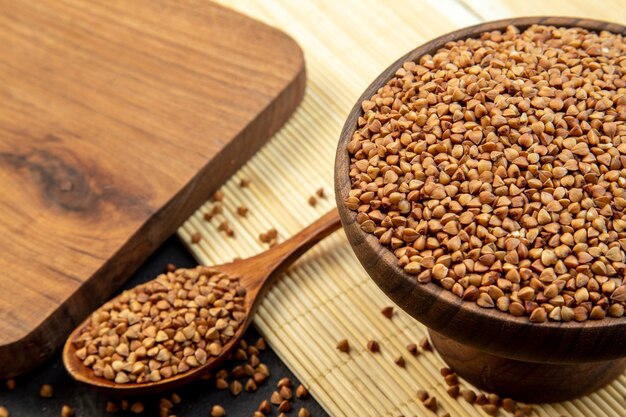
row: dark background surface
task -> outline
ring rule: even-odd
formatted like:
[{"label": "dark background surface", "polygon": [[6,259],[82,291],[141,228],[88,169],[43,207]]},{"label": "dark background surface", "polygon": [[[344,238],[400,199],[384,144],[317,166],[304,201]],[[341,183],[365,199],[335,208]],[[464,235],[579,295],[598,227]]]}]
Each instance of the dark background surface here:
[{"label": "dark background surface", "polygon": [[[118,416],[138,415],[128,411],[109,414],[105,411],[106,402],[111,399],[119,404],[118,400],[72,380],[66,372],[62,364],[60,352],[58,352],[39,369],[16,379],[16,388],[12,390],[7,389],[4,382],[0,385],[0,404],[9,409],[11,417],[60,416],[62,406],[66,404],[74,408],[76,417]],[[265,398],[269,401],[272,392],[281,378],[286,377],[292,379],[294,391],[298,384],[294,376],[269,347],[260,356],[261,361],[269,367],[271,375],[255,392],[243,392],[235,398],[228,390],[219,390],[215,388],[214,380],[195,382],[174,391],[182,398],[182,402],[171,410],[171,414],[181,417],[210,416],[211,407],[216,404],[223,405],[228,417],[251,416]],[[196,262],[176,237],[171,237],[136,271],[126,284],[125,289],[151,279],[163,271],[167,263],[173,263],[179,267],[195,266]],[[304,406],[310,411],[311,416],[328,416],[311,397],[300,401],[294,397],[292,403],[293,409],[286,415],[297,416],[298,410]],[[169,397],[170,392],[154,396],[128,399],[131,404],[136,401],[142,401],[145,406],[144,416],[158,416],[158,404],[161,397]],[[39,389],[43,383],[51,384],[54,389],[54,396],[50,399],[44,399],[39,396]],[[246,332],[246,341],[253,343],[259,338],[258,332],[252,327]],[[225,363],[224,368],[230,370],[237,362]],[[277,406],[272,405],[272,416],[278,416]],[[242,379],[241,383],[245,385],[246,379]]]}]

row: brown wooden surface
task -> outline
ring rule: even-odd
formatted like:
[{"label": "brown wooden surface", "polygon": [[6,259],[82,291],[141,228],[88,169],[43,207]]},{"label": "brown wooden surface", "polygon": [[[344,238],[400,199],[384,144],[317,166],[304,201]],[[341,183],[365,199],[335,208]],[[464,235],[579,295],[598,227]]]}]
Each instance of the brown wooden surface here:
[{"label": "brown wooden surface", "polygon": [[0,217],[0,379],[26,371],[42,361],[59,346],[71,329],[112,293],[143,260],[284,123],[302,98],[305,78],[302,52],[292,39],[281,32],[207,0],[60,1],[0,0]]},{"label": "brown wooden surface", "polygon": [[451,369],[461,377],[475,386],[490,393],[496,393],[503,398],[509,397],[519,401],[532,402],[557,402],[574,399],[597,390],[624,373],[626,369],[626,359],[613,360],[600,362],[583,362],[575,364],[550,364],[520,361],[489,354],[477,349],[472,348],[430,330],[431,340],[438,353]]},{"label": "brown wooden surface", "polygon": [[251,324],[253,316],[265,294],[282,271],[286,269],[304,253],[322,239],[341,227],[338,211],[333,209],[289,239],[264,252],[250,258],[235,261],[224,265],[214,266],[215,269],[228,275],[240,277],[242,286],[247,290],[245,302],[248,316],[229,341],[224,346],[220,356],[208,360],[205,364],[173,377],[154,382],[118,384],[114,382],[94,376],[92,369],[85,366],[76,356],[76,349],[72,341],[76,339],[90,320],[88,318],[76,328],[68,338],[63,349],[63,362],[70,375],[77,380],[117,395],[140,395],[159,392],[177,387],[196,379],[220,365],[238,344],[248,326]]},{"label": "brown wooden surface", "polygon": [[577,26],[595,30],[607,30],[618,33],[626,33],[626,26],[593,20],[558,17],[532,17],[489,22],[456,31],[433,40],[408,53],[389,67],[368,87],[350,112],[340,137],[335,164],[335,187],[337,204],[347,236],[360,262],[380,288],[405,311],[436,332],[474,348],[496,355],[520,360],[555,364],[600,361],[626,356],[626,318],[609,318],[599,321],[573,322],[565,323],[549,322],[538,324],[529,322],[528,317],[515,317],[501,311],[484,309],[472,302],[464,302],[450,292],[433,283],[421,285],[398,266],[398,261],[391,251],[381,245],[376,237],[361,230],[356,220],[356,212],[347,209],[343,203],[351,187],[349,175],[350,158],[347,151],[347,145],[357,125],[356,121],[361,112],[361,101],[369,98],[390,79],[403,62],[417,59],[423,54],[432,53],[449,41],[475,36],[485,31],[503,29],[511,23],[523,29],[534,23],[561,26]]}]

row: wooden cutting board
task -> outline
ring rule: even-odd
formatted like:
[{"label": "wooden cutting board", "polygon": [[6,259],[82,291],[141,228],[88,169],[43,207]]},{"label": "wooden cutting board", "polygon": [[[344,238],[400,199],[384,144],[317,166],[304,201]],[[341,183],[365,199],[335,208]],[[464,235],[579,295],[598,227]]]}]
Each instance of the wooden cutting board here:
[{"label": "wooden cutting board", "polygon": [[59,0],[42,2],[29,0],[0,0],[0,380],[23,372],[40,363],[59,346],[72,328],[123,283],[130,273],[285,122],[303,96],[305,77],[302,52],[294,41],[281,32],[207,0]]}]

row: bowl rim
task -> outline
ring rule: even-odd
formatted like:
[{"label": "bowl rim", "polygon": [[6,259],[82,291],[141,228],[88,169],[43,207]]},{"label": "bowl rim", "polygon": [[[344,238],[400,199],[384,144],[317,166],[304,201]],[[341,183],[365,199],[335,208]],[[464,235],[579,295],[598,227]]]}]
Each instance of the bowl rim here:
[{"label": "bowl rim", "polygon": [[356,128],[356,122],[361,113],[361,102],[369,98],[392,77],[405,61],[418,59],[422,55],[432,53],[450,41],[473,37],[487,31],[501,30],[512,24],[522,30],[534,24],[541,24],[562,27],[580,27],[597,32],[604,30],[619,34],[626,34],[626,26],[597,20],[570,17],[536,16],[489,21],[450,32],[425,43],[401,57],[384,70],[365,90],[351,109],[341,132],[337,148],[334,169],[335,196],[341,219],[349,241],[359,261],[378,286],[401,308],[434,331],[473,347],[493,354],[519,360],[560,364],[568,363],[601,361],[626,356],[626,317],[568,323],[549,321],[542,323],[531,323],[527,316],[516,317],[496,309],[483,309],[474,302],[463,301],[447,290],[434,283],[420,284],[411,276],[398,266],[397,259],[389,249],[382,246],[374,235],[363,232],[356,221],[356,212],[345,208],[344,200],[351,188],[349,169],[350,160],[347,149],[347,144]]}]

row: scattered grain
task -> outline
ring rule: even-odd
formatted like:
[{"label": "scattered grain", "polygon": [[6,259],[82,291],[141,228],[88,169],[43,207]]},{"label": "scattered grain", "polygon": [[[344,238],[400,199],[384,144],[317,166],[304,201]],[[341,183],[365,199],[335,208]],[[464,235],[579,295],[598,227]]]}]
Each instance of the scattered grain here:
[{"label": "scattered grain", "polygon": [[454,386],[459,384],[458,376],[455,374],[449,374],[449,375],[444,376],[445,382],[448,386]]},{"label": "scattered grain", "polygon": [[417,390],[417,397],[420,401],[424,402],[425,401],[429,398],[429,395],[427,391],[422,389],[418,389],[420,390]]},{"label": "scattered grain", "polygon": [[497,394],[493,393],[489,393],[488,395],[487,393],[487,399],[489,403],[493,405],[498,406],[500,405],[500,398]]},{"label": "scattered grain", "polygon": [[513,399],[509,398],[504,398],[502,401],[501,407],[505,410],[511,413],[513,413],[517,408],[517,404]]},{"label": "scattered grain", "polygon": [[213,202],[219,202],[223,201],[224,197],[224,193],[222,191],[218,190],[219,191],[215,191],[212,198]]},{"label": "scattered grain", "polygon": [[291,389],[287,386],[283,385],[285,386],[281,386],[279,390],[279,393],[282,399],[286,399],[289,400],[293,397],[293,393]]},{"label": "scattered grain", "polygon": [[481,393],[476,397],[476,399],[475,403],[479,405],[489,404],[489,401],[485,395]]},{"label": "scattered grain", "polygon": [[174,404],[170,399],[166,398],[161,398],[159,401],[159,406],[160,408],[164,408],[169,410],[173,408],[174,406]]},{"label": "scattered grain", "polygon": [[290,379],[291,378],[285,377],[283,378],[282,378],[278,381],[277,386],[278,388],[287,387],[291,387],[292,383]]},{"label": "scattered grain", "polygon": [[117,403],[111,401],[107,401],[105,410],[106,410],[107,413],[114,413],[118,411],[119,411],[119,407]]},{"label": "scattered grain", "polygon": [[54,392],[53,387],[49,384],[43,384],[40,388],[39,395],[40,393],[40,397],[48,399],[53,397]]},{"label": "scattered grain", "polygon": [[371,340],[367,342],[367,348],[370,352],[375,353],[379,352],[380,351],[380,347],[377,341],[373,340]]},{"label": "scattered grain", "polygon": [[63,405],[61,409],[61,417],[71,417],[74,415],[74,411],[73,408],[68,405]]},{"label": "scattered grain", "polygon": [[265,377],[269,377],[270,375],[269,369],[268,368],[265,364],[261,363],[257,368],[255,371],[259,373],[264,375]]},{"label": "scattered grain", "polygon": [[266,349],[266,342],[264,338],[262,337],[258,337],[260,338],[256,341],[255,346],[258,350],[263,351]]},{"label": "scattered grain", "polygon": [[230,391],[232,395],[237,396],[242,392],[243,388],[243,386],[240,381],[236,380],[235,380],[231,382],[230,387]]},{"label": "scattered grain", "polygon": [[202,235],[198,232],[196,232],[192,234],[191,239],[191,243],[194,244],[198,244],[202,239]]},{"label": "scattered grain", "polygon": [[132,404],[130,408],[130,411],[136,414],[139,414],[144,412],[145,408],[143,403],[141,402],[136,402]]},{"label": "scattered grain", "polygon": [[393,315],[394,310],[393,306],[387,306],[382,309],[381,312],[386,318],[391,319]]},{"label": "scattered grain", "polygon": [[245,386],[245,391],[249,392],[258,390],[257,389],[257,387],[256,383],[253,378],[249,378]]},{"label": "scattered grain", "polygon": [[280,404],[283,400],[283,399],[279,393],[278,391],[273,391],[271,395],[270,401],[271,403],[276,405]]},{"label": "scattered grain", "polygon": [[219,224],[218,229],[218,230],[223,232],[229,236],[232,236],[234,233],[231,228],[229,223],[228,220],[224,220]]},{"label": "scattered grain", "polygon": [[289,412],[292,408],[292,406],[289,400],[284,400],[279,404],[278,409],[279,410],[277,411],[286,413]]},{"label": "scattered grain", "polygon": [[448,387],[447,392],[449,396],[455,399],[459,396],[460,392],[460,387],[457,385],[452,386]]},{"label": "scattered grain", "polygon": [[296,390],[296,397],[299,399],[303,399],[308,397],[308,391],[303,385],[299,385]]},{"label": "scattered grain", "polygon": [[477,398],[476,394],[473,390],[469,389],[462,389],[460,393],[461,395],[468,403],[473,404],[476,402],[476,398]]},{"label": "scattered grain", "polygon": [[211,417],[224,417],[226,414],[225,409],[220,405],[213,405],[211,409]]},{"label": "scattered grain", "polygon": [[494,416],[496,415],[498,411],[498,407],[492,404],[485,404],[481,406],[482,410],[488,415],[490,416]]},{"label": "scattered grain", "polygon": [[269,414],[271,411],[271,405],[268,400],[263,400],[259,406],[258,409],[258,411],[262,412],[264,414]]},{"label": "scattered grain", "polygon": [[438,407],[437,400],[435,396],[432,396],[424,401],[424,406],[428,409],[434,412],[436,412]]}]

